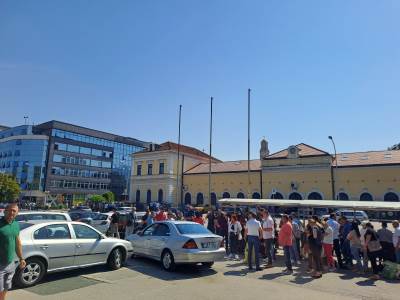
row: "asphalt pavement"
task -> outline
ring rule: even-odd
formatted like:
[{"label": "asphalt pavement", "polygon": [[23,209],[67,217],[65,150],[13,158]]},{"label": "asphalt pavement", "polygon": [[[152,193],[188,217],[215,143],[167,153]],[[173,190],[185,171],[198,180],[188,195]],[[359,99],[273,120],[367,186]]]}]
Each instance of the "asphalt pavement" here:
[{"label": "asphalt pavement", "polygon": [[350,271],[335,273],[325,273],[321,279],[313,279],[305,271],[305,265],[295,268],[295,272],[291,275],[283,275],[283,258],[280,256],[275,267],[257,272],[248,272],[247,267],[242,262],[234,261],[226,261],[218,262],[210,269],[199,266],[179,266],[176,272],[170,273],[162,270],[159,263],[143,258],[129,259],[126,267],[116,271],[109,271],[106,266],[101,266],[49,275],[45,279],[45,281],[34,287],[25,289],[17,289],[10,291],[8,300],[34,300],[61,299],[65,300],[92,299],[101,300],[122,299],[126,300],[133,299],[225,299],[294,299],[298,300],[305,299],[309,300],[314,299],[380,299],[384,300],[399,299],[400,281],[370,280],[365,276],[355,275]]}]

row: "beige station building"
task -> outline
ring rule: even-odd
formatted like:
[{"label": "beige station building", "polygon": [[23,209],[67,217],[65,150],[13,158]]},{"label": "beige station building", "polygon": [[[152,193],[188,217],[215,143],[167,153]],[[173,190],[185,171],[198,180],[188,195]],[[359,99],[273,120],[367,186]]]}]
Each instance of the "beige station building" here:
[{"label": "beige station building", "polygon": [[400,201],[400,150],[394,150],[345,153],[339,153],[336,157],[327,152],[303,143],[290,146],[270,155],[267,140],[261,140],[260,159],[251,160],[249,169],[247,160],[229,161],[221,161],[215,158],[211,157],[211,195],[209,195],[209,176],[210,158],[206,153],[191,147],[180,145],[179,164],[178,168],[178,144],[167,142],[160,145],[153,145],[149,151],[133,153],[133,164],[131,180],[130,201],[144,203],[157,202],[166,202],[178,207],[181,202],[197,206],[215,206],[219,198],[240,198],[305,199],[323,200],[328,199],[371,201]]}]

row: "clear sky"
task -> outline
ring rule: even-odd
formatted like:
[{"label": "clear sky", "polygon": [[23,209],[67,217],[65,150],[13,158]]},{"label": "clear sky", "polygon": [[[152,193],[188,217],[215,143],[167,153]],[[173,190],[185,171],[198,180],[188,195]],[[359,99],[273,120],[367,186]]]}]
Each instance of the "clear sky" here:
[{"label": "clear sky", "polygon": [[252,88],[251,157],[257,159],[261,137],[265,136],[272,152],[303,142],[330,152],[332,148],[327,136],[333,135],[339,152],[380,150],[399,142],[400,80],[400,0],[375,1],[360,0],[312,1],[298,0],[220,1],[216,0],[102,1],[96,0],[38,1],[0,0],[0,124],[12,126],[23,124],[25,114],[36,124],[53,119],[158,143],[168,140],[177,141],[179,104],[183,105],[181,143],[209,151],[209,97],[214,96],[214,156],[224,160],[247,159],[247,89]]}]

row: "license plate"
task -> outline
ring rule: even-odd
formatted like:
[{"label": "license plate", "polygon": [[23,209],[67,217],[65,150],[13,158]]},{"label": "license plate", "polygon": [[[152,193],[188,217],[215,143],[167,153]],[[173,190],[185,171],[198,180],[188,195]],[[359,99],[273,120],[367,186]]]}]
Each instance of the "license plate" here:
[{"label": "license plate", "polygon": [[216,248],[216,243],[214,242],[205,242],[201,243],[202,248]]}]

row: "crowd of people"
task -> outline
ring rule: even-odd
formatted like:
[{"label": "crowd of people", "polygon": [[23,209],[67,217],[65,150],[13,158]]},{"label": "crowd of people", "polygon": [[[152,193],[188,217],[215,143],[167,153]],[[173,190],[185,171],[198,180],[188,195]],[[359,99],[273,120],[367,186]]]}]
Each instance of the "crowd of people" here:
[{"label": "crowd of people", "polygon": [[[321,219],[317,216],[313,216],[303,223],[295,213],[281,215],[278,222],[266,209],[260,208],[255,211],[251,211],[235,213],[226,213],[220,210],[210,210],[206,215],[199,211],[191,210],[183,212],[178,210],[174,212],[162,206],[155,210],[148,209],[141,219],[141,229],[157,221],[172,220],[181,220],[192,221],[205,226],[212,232],[224,238],[226,252],[226,259],[239,261],[244,258],[250,270],[254,267],[256,271],[261,270],[262,260],[265,268],[272,268],[278,249],[282,249],[286,268],[284,272],[290,275],[293,271],[293,266],[299,266],[305,262],[308,271],[313,278],[320,278],[324,272],[333,272],[338,269],[348,269],[358,274],[368,274],[370,265],[372,270],[371,279],[380,279],[379,274],[382,270],[384,261],[390,261],[400,263],[400,230],[398,221],[392,221],[394,232],[389,230],[386,222],[382,222],[380,229],[376,231],[371,223],[366,221],[360,222],[356,220],[351,222],[344,216],[338,217],[332,213],[329,218]],[[132,233],[136,222],[135,210],[133,210],[127,224],[125,237]]]},{"label": "crowd of people", "polygon": [[261,258],[265,263],[265,268],[271,268],[276,258],[275,254],[280,247],[283,251],[286,266],[284,272],[289,274],[293,272],[293,265],[299,266],[302,262],[307,263],[307,271],[315,278],[320,278],[325,271],[332,272],[338,269],[348,269],[358,274],[368,274],[370,264],[372,271],[370,278],[375,280],[380,278],[379,274],[382,270],[384,262],[388,261],[400,263],[400,230],[398,221],[392,221],[393,231],[389,230],[387,222],[382,222],[380,230],[375,230],[372,223],[366,221],[360,222],[356,220],[351,222],[344,216],[338,217],[332,213],[329,218],[321,219],[317,216],[313,216],[303,223],[299,219],[295,213],[281,215],[279,225],[267,210],[261,208],[254,212],[234,214],[228,214],[221,211],[210,211],[207,215],[207,229],[223,237],[226,245],[227,259],[240,260],[240,255],[246,258],[249,269],[253,269],[254,262],[256,271],[261,269]]}]

